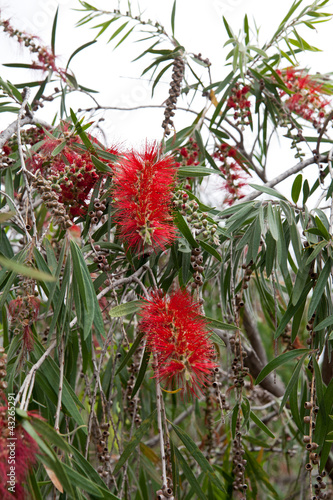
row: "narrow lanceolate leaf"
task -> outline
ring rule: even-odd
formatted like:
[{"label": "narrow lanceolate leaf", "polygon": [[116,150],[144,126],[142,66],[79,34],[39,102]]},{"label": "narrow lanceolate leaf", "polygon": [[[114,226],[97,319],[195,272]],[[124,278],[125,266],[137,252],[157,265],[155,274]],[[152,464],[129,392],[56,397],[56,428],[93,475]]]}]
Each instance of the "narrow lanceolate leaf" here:
[{"label": "narrow lanceolate leaf", "polygon": [[144,335],[144,332],[139,332],[135,340],[130,349],[121,363],[117,370],[116,375],[124,368],[131,358],[134,353],[138,347]]},{"label": "narrow lanceolate leaf", "polygon": [[291,193],[293,202],[296,204],[299,198],[301,190],[303,177],[302,178],[302,174],[298,174],[293,183]]},{"label": "narrow lanceolate leaf", "polygon": [[305,353],[298,362],[291,377],[286,389],[279,409],[280,414],[289,397],[293,389],[295,384],[297,385],[298,380],[301,368],[302,368],[305,359],[308,355],[308,353]]},{"label": "narrow lanceolate leaf", "polygon": [[115,318],[124,316],[138,312],[141,308],[143,301],[139,300],[133,300],[135,301],[126,302],[128,303],[118,305],[111,309],[109,313],[111,317]]},{"label": "narrow lanceolate leaf", "polygon": [[52,30],[51,43],[51,47],[53,55],[55,55],[55,41],[56,33],[57,23],[59,7],[58,5],[55,15]]},{"label": "narrow lanceolate leaf", "polygon": [[309,307],[308,314],[308,320],[313,315],[323,295],[324,291],[329,279],[332,267],[332,259],[329,258],[326,263],[324,267],[320,273],[316,286],[315,286]]},{"label": "narrow lanceolate leaf", "polygon": [[183,431],[180,427],[170,422],[171,425],[175,432],[186,448],[196,461],[204,473],[208,474],[211,481],[219,488],[223,491],[225,491],[225,489],[210,463],[207,460],[201,451],[188,434]]},{"label": "narrow lanceolate leaf", "polygon": [[148,368],[149,361],[151,353],[149,349],[146,347],[143,355],[141,364],[135,385],[131,394],[131,398],[133,398],[139,390],[144,378],[146,372]]},{"label": "narrow lanceolate leaf", "polygon": [[333,324],[333,315],[330,316],[326,318],[317,325],[316,326],[314,329],[314,331],[319,331]]},{"label": "narrow lanceolate leaf", "polygon": [[187,223],[183,217],[179,212],[176,212],[175,217],[175,223],[179,230],[193,248],[197,247],[198,244],[193,236],[191,231]]},{"label": "narrow lanceolate leaf", "polygon": [[215,328],[223,330],[236,330],[238,329],[235,325],[227,323],[211,318],[207,316],[204,316],[205,319],[207,323],[208,327]]},{"label": "narrow lanceolate leaf", "polygon": [[11,211],[7,212],[0,212],[0,224],[1,224],[9,220],[14,216],[16,212],[14,211]]},{"label": "narrow lanceolate leaf", "polygon": [[299,356],[306,354],[311,354],[312,351],[308,349],[297,349],[285,352],[274,359],[267,364],[259,374],[255,382],[256,385],[263,381],[271,372],[280,366],[293,359]]},{"label": "narrow lanceolate leaf", "polygon": [[176,6],[176,0],[174,0],[174,2],[172,10],[171,19],[172,34],[174,37],[175,31],[175,22]]},{"label": "narrow lanceolate leaf", "polygon": [[156,408],[148,418],[143,421],[141,425],[137,430],[134,435],[125,448],[116,465],[114,469],[113,474],[117,474],[117,473],[125,463],[129,459],[137,445],[139,444],[143,436],[147,433],[151,426],[153,420],[156,413]]},{"label": "narrow lanceolate leaf", "polygon": [[280,199],[286,201],[288,201],[287,198],[278,192],[271,188],[266,186],[262,186],[254,184],[249,184],[249,186],[261,192],[268,194],[272,196]]},{"label": "narrow lanceolate leaf", "polygon": [[203,492],[198,481],[197,480],[187,462],[175,445],[174,447],[174,451],[177,459],[180,463],[182,467],[183,472],[188,481],[196,495],[196,498],[204,500],[206,500],[206,496]]},{"label": "narrow lanceolate leaf", "polygon": [[275,437],[274,435],[268,428],[260,419],[259,417],[252,412],[254,411],[250,411],[250,417],[255,424],[269,436],[274,439]]},{"label": "narrow lanceolate leaf", "polygon": [[32,278],[41,281],[45,281],[52,282],[56,279],[51,275],[19,263],[11,259],[8,259],[4,257],[0,257],[0,265],[18,274]]}]

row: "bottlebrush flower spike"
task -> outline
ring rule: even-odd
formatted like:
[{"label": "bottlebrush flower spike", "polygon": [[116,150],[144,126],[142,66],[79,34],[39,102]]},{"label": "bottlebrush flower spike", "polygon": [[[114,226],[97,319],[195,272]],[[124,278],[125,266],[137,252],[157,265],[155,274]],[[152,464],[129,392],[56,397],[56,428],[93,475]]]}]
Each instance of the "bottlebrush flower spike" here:
[{"label": "bottlebrush flower spike", "polygon": [[[11,439],[8,426],[8,406],[0,407],[0,476],[2,480],[0,483],[0,496],[1,500],[22,499],[28,498],[25,486],[27,483],[27,476],[30,469],[36,464],[37,460],[36,454],[38,454],[39,448],[35,440],[25,431],[21,425],[17,425],[14,432],[15,441]],[[15,463],[14,470],[14,474],[10,475],[10,464]],[[14,462],[9,461],[14,457]],[[9,491],[9,487],[14,488]],[[13,442],[15,445],[10,447]],[[11,491],[15,492],[13,495]]]},{"label": "bottlebrush flower spike", "polygon": [[140,251],[147,244],[155,250],[163,249],[175,239],[175,228],[172,222],[171,210],[172,194],[176,166],[172,156],[161,157],[160,150],[156,144],[146,145],[144,153],[131,152],[126,154],[115,171],[114,180],[114,189],[113,194],[115,201],[114,205],[117,211],[116,219],[120,227],[120,236],[134,251]]},{"label": "bottlebrush flower spike", "polygon": [[199,304],[195,302],[187,291],[179,290],[169,296],[163,296],[158,292],[153,292],[151,299],[142,306],[140,328],[146,335],[147,344],[156,357],[155,375],[160,380],[166,380],[169,385],[174,381],[179,388],[186,389],[196,397],[198,390],[202,392],[202,387],[207,383],[207,377],[217,365],[214,361],[215,351],[213,345],[209,339],[205,320],[200,314]]}]

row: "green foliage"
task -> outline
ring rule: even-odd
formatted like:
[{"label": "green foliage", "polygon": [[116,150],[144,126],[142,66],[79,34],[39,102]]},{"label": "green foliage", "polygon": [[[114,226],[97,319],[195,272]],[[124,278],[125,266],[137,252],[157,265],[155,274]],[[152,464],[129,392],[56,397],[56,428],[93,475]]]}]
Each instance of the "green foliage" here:
[{"label": "green foliage", "polygon": [[[197,498],[202,499],[278,499],[319,495],[315,476],[330,468],[333,427],[333,384],[331,379],[333,328],[332,280],[333,182],[330,126],[333,113],[328,102],[333,93],[331,74],[314,74],[298,65],[303,54],[320,50],[307,41],[307,32],[332,19],[324,9],[328,2],[295,0],[269,40],[261,43],[256,25],[245,15],[238,33],[223,16],[220,27],[225,29],[225,71],[217,76],[209,59],[183,45],[177,0],[170,7],[170,29],[147,18],[129,2],[110,12],[81,0],[78,27],[92,27],[95,37],[72,52],[64,70],[57,66],[56,38],[61,35],[61,9],[54,13],[50,49],[8,27],[6,20],[0,20],[4,32],[30,49],[31,62],[7,63],[2,66],[44,73],[32,82],[14,84],[6,78],[6,68],[0,78],[0,112],[13,113],[12,122],[0,135],[0,322],[2,337],[0,353],[0,395],[6,411],[15,415],[17,429],[38,448],[35,464],[25,466],[26,494],[32,498],[107,499]],[[163,172],[165,155],[172,156],[173,181],[167,213],[167,226],[174,237],[159,246],[153,246],[152,204],[163,204],[160,188],[131,213],[135,225],[143,209],[145,216],[132,232],[143,244],[135,247],[124,233],[126,211],[119,211],[119,202],[132,211],[138,192],[154,181],[153,172],[142,186],[140,170],[127,188],[133,190],[128,200],[119,200],[114,179],[124,167],[124,151],[106,147],[94,137],[92,124],[107,105],[89,109],[89,120],[81,114],[72,95],[93,97],[95,91],[79,84],[71,68],[73,58],[84,49],[96,50],[104,40],[114,49],[140,40],[134,60],[146,60],[142,75],[149,75],[153,94],[169,76],[172,80],[163,118],[169,120],[171,136],[162,133],[157,156]],[[155,351],[141,325],[144,305],[172,295],[178,288],[186,290],[198,307],[189,332],[167,308]],[[291,153],[291,165],[279,165],[279,173],[270,179],[272,157],[277,156],[271,142],[276,136]],[[191,336],[196,323],[202,323],[211,354],[208,362],[204,358],[191,365],[200,347]],[[185,346],[164,378],[160,373],[170,360],[163,351],[181,339],[185,330]],[[184,96],[189,110],[186,126],[180,131],[171,119]],[[58,98],[60,112],[48,122],[41,121],[39,108]],[[281,193],[276,186],[288,178],[290,186]],[[308,166],[319,173],[316,180],[308,176]]]}]

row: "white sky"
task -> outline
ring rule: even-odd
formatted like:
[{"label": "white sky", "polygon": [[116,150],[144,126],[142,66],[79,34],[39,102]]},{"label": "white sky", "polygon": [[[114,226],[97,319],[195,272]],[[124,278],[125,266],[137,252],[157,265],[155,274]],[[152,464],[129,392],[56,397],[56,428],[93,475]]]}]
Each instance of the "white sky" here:
[{"label": "white sky", "polygon": [[[227,37],[222,21],[223,14],[235,32],[241,28],[246,12],[251,26],[253,17],[260,28],[260,39],[263,44],[272,34],[292,4],[290,0],[202,0],[177,0],[176,38],[191,53],[200,53],[211,60],[213,80],[222,80],[231,69],[224,66],[224,57],[229,46],[223,50]],[[139,37],[136,32],[114,51],[114,45],[105,43],[113,31],[108,30],[97,43],[76,56],[71,67],[80,84],[101,91],[96,97],[101,105],[129,107],[150,104],[162,104],[168,96],[169,73],[164,74],[153,100],[146,76],[140,79],[141,70],[153,60],[147,57],[134,64],[130,61],[138,56],[144,45],[131,42]],[[56,42],[56,52],[59,56],[59,66],[65,66],[69,56],[79,46],[94,38],[97,30],[91,30],[92,23],[79,28],[73,27],[83,14],[72,10],[80,7],[78,0],[0,0],[2,18],[11,18],[12,24],[27,32],[37,34],[46,45],[50,45],[51,29],[55,10],[59,4],[58,28]],[[121,142],[130,146],[140,144],[147,139],[162,139],[161,123],[163,119],[163,108],[131,112],[110,111],[106,114],[103,126],[107,132],[109,144]],[[308,52],[301,60],[301,65],[311,67],[312,71],[331,72],[332,21],[319,25],[319,33],[306,28],[301,31],[302,36],[311,44],[323,49],[323,52],[313,53]],[[145,12],[142,17],[160,21],[170,33],[170,17],[173,0],[139,0],[141,10]],[[1,47],[0,63],[13,62],[29,62],[29,53],[0,32]],[[296,163],[286,148],[280,148],[276,143],[268,177],[276,176],[276,168],[287,168]],[[16,70],[3,67],[0,76],[15,83],[36,80],[36,71]],[[91,100],[79,94],[69,101],[74,110],[93,105]],[[108,10],[118,7],[118,0],[90,0],[92,4]],[[175,123],[178,130],[190,124],[189,116],[180,110],[176,115]],[[38,112],[38,116],[50,122],[59,105],[52,102],[52,115],[48,106]],[[0,129],[14,119],[12,115],[6,113],[0,116]],[[204,103],[203,98],[194,106],[199,111]],[[204,74],[204,68],[196,66],[199,74]],[[303,0],[304,6],[311,2]],[[133,10],[137,4],[133,2]]]}]

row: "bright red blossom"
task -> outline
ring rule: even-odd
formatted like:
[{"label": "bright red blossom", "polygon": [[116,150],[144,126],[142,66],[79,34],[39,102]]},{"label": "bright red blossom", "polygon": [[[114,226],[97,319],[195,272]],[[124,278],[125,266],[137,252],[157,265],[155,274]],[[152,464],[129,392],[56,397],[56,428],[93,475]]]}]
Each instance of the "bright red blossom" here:
[{"label": "bright red blossom", "polygon": [[194,302],[190,294],[182,289],[169,296],[162,296],[158,292],[154,292],[150,301],[146,302],[142,307],[140,329],[146,334],[147,344],[157,359],[156,376],[160,380],[166,380],[169,385],[174,380],[179,388],[186,389],[196,396],[198,390],[202,392],[202,388],[207,381],[207,377],[217,365],[213,360],[215,353],[213,345],[209,339],[204,318],[200,314],[200,307],[198,303]]},{"label": "bright red blossom", "polygon": [[244,169],[242,166],[242,161],[236,149],[226,143],[222,143],[219,148],[217,148],[213,154],[213,158],[221,162],[220,169],[224,177],[222,188],[227,192],[223,202],[225,204],[231,205],[236,201],[244,197],[245,196],[242,189],[247,185],[247,177]]},{"label": "bright red blossom", "polygon": [[296,113],[304,119],[312,122],[316,128],[320,128],[322,122],[327,114],[327,110],[325,109],[330,103],[327,99],[322,85],[316,81],[315,77],[307,74],[305,70],[292,67],[281,70],[277,70],[277,72],[284,82],[287,88],[291,90],[293,94],[289,95],[283,90],[280,91],[280,96],[284,98],[285,96],[285,103],[289,110]]},{"label": "bright red blossom", "polygon": [[175,231],[170,210],[172,199],[172,193],[176,168],[173,157],[169,156],[161,157],[159,148],[155,144],[147,145],[143,153],[131,152],[124,156],[115,172],[114,179],[114,189],[113,193],[115,201],[114,205],[117,211],[116,218],[119,225],[121,238],[134,250],[140,250],[146,245],[151,246],[154,250],[163,249],[175,239]]},{"label": "bright red blossom", "polygon": [[2,480],[0,483],[0,498],[3,500],[11,500],[14,498],[18,500],[23,500],[27,498],[27,493],[25,489],[27,482],[27,475],[32,466],[36,464],[37,460],[36,455],[39,449],[35,440],[23,429],[21,425],[17,425],[15,429],[15,486],[15,494],[13,495],[8,489],[9,484],[5,481],[9,480],[9,466],[8,462],[10,450],[8,445],[11,441],[7,439],[9,436],[7,417],[8,407],[0,407],[0,476]]}]

